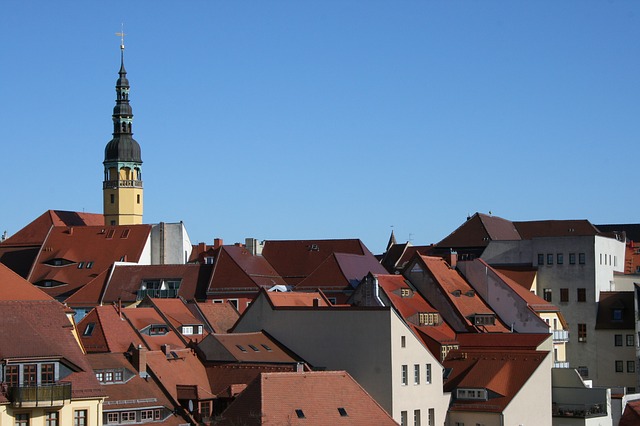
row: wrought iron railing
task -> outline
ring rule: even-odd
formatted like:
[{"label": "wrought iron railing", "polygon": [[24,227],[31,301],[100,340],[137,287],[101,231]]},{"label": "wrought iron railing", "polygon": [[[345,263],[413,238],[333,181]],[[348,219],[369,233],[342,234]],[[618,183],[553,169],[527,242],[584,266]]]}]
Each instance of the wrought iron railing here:
[{"label": "wrought iron railing", "polygon": [[554,417],[568,417],[585,418],[607,416],[607,409],[606,404],[602,403],[603,404],[553,404],[552,413]]},{"label": "wrought iron railing", "polygon": [[126,187],[143,188],[143,182],[139,180],[111,180],[109,181],[103,181],[103,189],[116,189],[122,187]]},{"label": "wrought iron railing", "polygon": [[137,299],[140,300],[144,299],[147,295],[152,298],[178,298],[178,289],[147,289],[141,290],[143,289],[137,291]]}]

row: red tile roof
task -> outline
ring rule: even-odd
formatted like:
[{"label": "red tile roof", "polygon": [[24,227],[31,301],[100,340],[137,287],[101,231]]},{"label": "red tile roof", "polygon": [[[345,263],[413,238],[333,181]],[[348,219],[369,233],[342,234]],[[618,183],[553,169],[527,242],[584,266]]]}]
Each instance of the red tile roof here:
[{"label": "red tile roof", "polygon": [[208,293],[217,293],[225,291],[231,291],[248,289],[257,291],[261,287],[270,288],[276,285],[286,285],[286,283],[264,257],[252,255],[249,251],[242,247],[234,246],[222,246],[215,251],[215,264],[208,287]]},{"label": "red tile roof", "polygon": [[617,426],[636,426],[640,424],[640,400],[631,400],[633,401],[628,401],[624,409],[624,411],[620,420]]},{"label": "red tile roof", "polygon": [[509,278],[521,286],[527,291],[531,291],[533,288],[537,273],[537,268],[527,265],[517,266],[519,265],[502,265],[498,266],[493,266],[493,269],[503,275]]},{"label": "red tile roof", "polygon": [[[349,374],[343,371],[326,371],[324,372],[287,373],[262,373],[246,389],[222,414],[221,426],[227,426],[241,423],[249,425],[321,425],[333,426],[342,424],[347,425],[394,425],[398,425]],[[261,413],[257,419],[252,413]]]},{"label": "red tile roof", "polygon": [[[422,262],[424,266],[429,273],[442,290],[442,294],[446,296],[450,304],[459,314],[460,319],[464,321],[468,327],[474,327],[470,317],[475,314],[495,314],[494,312],[456,270],[450,268],[448,264],[440,257],[435,257],[416,255],[416,259]],[[509,330],[496,315],[496,321],[494,325],[489,325],[483,326],[487,332],[505,332]]]},{"label": "red tile roof", "polygon": [[188,305],[189,307],[193,306],[197,307],[196,311],[202,315],[214,333],[225,333],[234,326],[240,315],[233,305],[229,303],[223,303],[200,302]]},{"label": "red tile roof", "polygon": [[151,373],[162,385],[174,400],[178,401],[178,386],[195,386],[199,399],[210,399],[216,397],[212,392],[205,368],[193,351],[186,349],[178,349],[174,351],[178,356],[178,358],[168,357],[161,351],[150,351],[146,353],[147,367],[147,371]]},{"label": "red tile roof", "polygon": [[304,279],[295,286],[296,289],[309,288],[326,289],[344,289],[351,290],[356,287],[363,278],[369,273],[385,274],[387,272],[373,255],[359,255],[339,253],[332,253],[306,278]]},{"label": "red tile roof", "polygon": [[476,213],[450,234],[438,243],[437,246],[442,247],[486,247],[491,240],[519,240],[521,239],[514,225],[511,221],[496,216],[492,216],[480,213]]},{"label": "red tile roof", "polygon": [[305,292],[301,291],[283,292],[272,291],[270,292],[264,292],[271,305],[275,307],[291,307],[295,306],[298,307],[302,306],[307,307],[311,307],[316,306],[327,307],[332,305],[321,291],[315,291]]},{"label": "red tile roof", "polygon": [[104,226],[104,218],[102,214],[98,214],[56,210],[48,210],[1,244],[10,245],[39,245],[44,242],[49,231],[52,226],[59,226],[63,227],[72,226],[76,227],[81,226]]},{"label": "red tile roof", "polygon": [[1,300],[0,305],[0,310],[2,314],[0,321],[0,362],[13,359],[27,359],[36,358],[40,360],[49,359],[54,360],[61,359],[66,360],[72,371],[64,380],[72,383],[72,398],[99,397],[103,394],[87,360],[76,340],[73,333],[73,325],[67,316],[65,308],[58,302],[54,300]]},{"label": "red tile roof", "polygon": [[529,240],[533,238],[548,237],[592,236],[600,234],[599,230],[587,220],[545,220],[539,221],[513,222],[523,240]]},{"label": "red tile roof", "polygon": [[262,255],[288,284],[295,285],[315,271],[325,259],[334,253],[343,253],[373,256],[359,239],[340,239],[338,240],[273,240],[265,241]]},{"label": "red tile roof", "polygon": [[[442,365],[447,369],[450,369],[450,374],[444,385],[445,392],[452,392],[452,401],[449,411],[502,412],[526,384],[534,373],[540,366],[549,353],[540,351],[512,351],[508,352],[492,350],[479,350],[473,351],[460,349],[451,351]],[[486,389],[491,392],[488,400],[463,399],[455,397],[455,389]]]},{"label": "red tile roof", "polygon": [[[126,225],[106,227],[94,226],[66,227],[53,227],[44,242],[40,253],[28,278],[29,281],[37,285],[47,281],[53,281],[57,286],[43,288],[45,292],[55,297],[67,297],[111,266],[114,262],[122,260],[137,262],[141,256],[150,236],[151,225]],[[56,266],[51,263],[57,259],[64,259],[63,265]]]},{"label": "red tile roof", "polygon": [[[428,347],[436,358],[440,359],[440,348],[433,348],[432,341],[438,343],[438,345],[451,345],[458,344],[454,330],[442,319],[438,325],[419,325],[419,313],[439,313],[436,309],[408,284],[403,276],[399,275],[375,275],[379,286],[394,307],[400,314],[407,324]],[[410,296],[402,296],[402,289],[408,289],[410,292]]]},{"label": "red tile roof", "polygon": [[47,301],[54,299],[41,290],[37,288],[3,264],[0,264],[0,300],[6,301],[13,300],[40,300]]},{"label": "red tile roof", "polygon": [[[132,344],[136,347],[142,344],[142,340],[128,321],[122,316],[118,314],[118,310],[115,306],[99,306],[95,308],[84,317],[78,324],[78,330],[82,344],[88,353],[105,352],[123,353],[127,351]],[[86,334],[87,328],[93,322],[93,329],[89,335]]]},{"label": "red tile roof", "polygon": [[541,346],[546,340],[550,339],[551,334],[525,333],[459,333],[457,337],[460,344],[460,350],[490,350],[498,347],[504,351],[539,350]]},{"label": "red tile roof", "polygon": [[[159,350],[165,345],[169,345],[173,348],[184,348],[186,345],[180,336],[173,331],[162,317],[154,308],[146,307],[122,309],[122,315],[126,318],[142,340],[147,348],[152,351]],[[151,325],[166,325],[169,331],[165,334],[149,335],[146,331]]]}]

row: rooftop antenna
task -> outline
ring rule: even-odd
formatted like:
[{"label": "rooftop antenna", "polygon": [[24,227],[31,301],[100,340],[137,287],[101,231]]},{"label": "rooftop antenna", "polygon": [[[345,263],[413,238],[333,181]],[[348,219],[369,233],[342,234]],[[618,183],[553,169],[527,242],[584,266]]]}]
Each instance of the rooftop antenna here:
[{"label": "rooftop antenna", "polygon": [[124,38],[126,34],[124,32],[124,25],[125,24],[121,23],[121,32],[114,33],[116,34],[114,35],[121,37],[121,43],[120,47],[123,52],[125,48]]}]

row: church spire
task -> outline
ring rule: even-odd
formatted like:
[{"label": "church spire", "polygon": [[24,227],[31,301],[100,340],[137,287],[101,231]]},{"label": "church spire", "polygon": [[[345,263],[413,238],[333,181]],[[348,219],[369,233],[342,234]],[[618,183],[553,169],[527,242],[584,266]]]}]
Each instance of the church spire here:
[{"label": "church spire", "polygon": [[121,62],[115,87],[116,93],[116,104],[113,109],[112,119],[113,123],[113,138],[107,144],[105,148],[104,171],[105,178],[103,184],[105,225],[110,225],[142,223],[142,187],[141,168],[142,162],[140,145],[133,139],[132,127],[133,115],[129,100],[130,87],[124,64],[124,31],[115,34],[121,37]]}]

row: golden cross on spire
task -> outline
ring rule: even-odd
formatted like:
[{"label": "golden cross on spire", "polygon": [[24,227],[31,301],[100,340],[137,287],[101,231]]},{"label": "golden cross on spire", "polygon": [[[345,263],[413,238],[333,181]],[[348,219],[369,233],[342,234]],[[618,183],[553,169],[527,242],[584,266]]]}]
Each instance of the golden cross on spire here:
[{"label": "golden cross on spire", "polygon": [[116,34],[114,35],[121,37],[121,43],[120,47],[123,51],[125,47],[124,42],[125,33],[124,32],[124,25],[122,22],[121,26],[122,26],[121,32],[114,33]]}]

